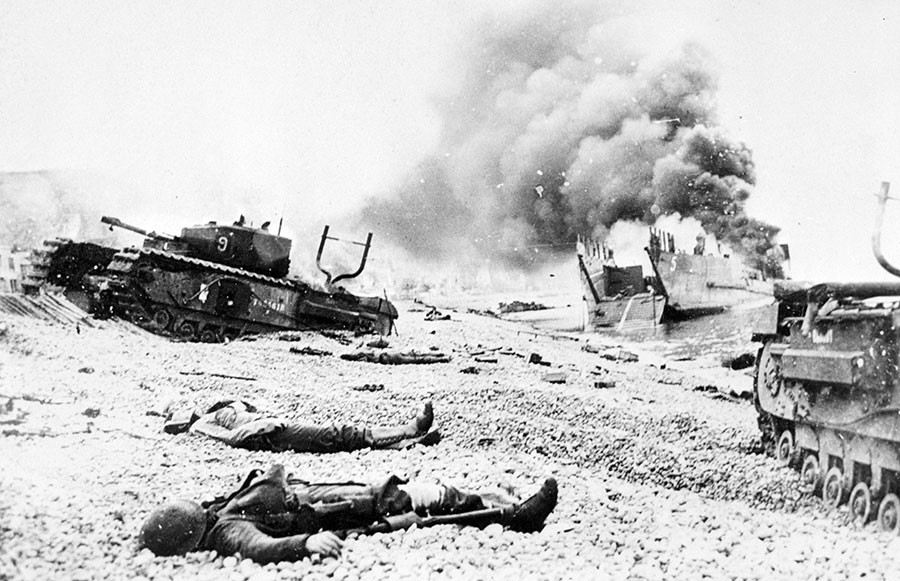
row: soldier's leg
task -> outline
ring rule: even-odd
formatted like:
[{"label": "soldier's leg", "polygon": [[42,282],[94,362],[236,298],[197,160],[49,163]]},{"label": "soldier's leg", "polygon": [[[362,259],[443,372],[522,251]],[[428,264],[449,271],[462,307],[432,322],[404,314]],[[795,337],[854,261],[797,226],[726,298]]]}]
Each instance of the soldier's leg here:
[{"label": "soldier's leg", "polygon": [[398,486],[401,490],[407,493],[411,500],[412,509],[421,515],[436,515],[455,514],[493,507],[478,494],[464,492],[452,486],[417,482],[411,482]]},{"label": "soldier's leg", "polygon": [[551,478],[546,480],[538,492],[522,502],[517,502],[502,493],[492,495],[468,493],[451,486],[416,482],[406,483],[393,476],[384,483],[376,486],[356,483],[336,483],[304,484],[294,490],[298,501],[317,507],[323,529],[344,529],[365,526],[383,517],[414,511],[421,515],[441,515],[460,514],[490,509],[482,522],[468,522],[477,526],[483,526],[495,522],[520,532],[532,532],[541,530],[546,519],[556,506],[558,493],[556,481]]},{"label": "soldier's leg", "polygon": [[267,436],[274,451],[292,450],[298,452],[327,453],[349,451],[370,447],[371,435],[369,430],[352,426],[330,425],[310,425],[295,423],[289,423],[283,429]]},{"label": "soldier's leg", "polygon": [[414,482],[406,483],[393,475],[384,483],[377,485],[370,485],[350,482],[344,483],[308,483],[294,491],[299,501],[309,504],[336,504],[347,501],[353,501],[356,510],[374,518],[414,511],[422,515],[438,515],[457,514],[490,508],[511,507],[515,506],[519,499],[503,498],[498,494],[494,495],[466,492],[449,485]]},{"label": "soldier's leg", "polygon": [[541,529],[546,519],[556,506],[558,491],[556,480],[552,479],[546,480],[539,491],[523,502],[519,502],[502,493],[488,494],[467,493],[451,486],[411,482],[398,487],[409,496],[413,510],[422,515],[437,515],[458,514],[486,509],[500,509],[496,514],[486,519],[482,525],[498,522],[520,532],[533,532]]},{"label": "soldier's leg", "polygon": [[333,530],[367,526],[382,517],[410,512],[413,509],[408,495],[400,489],[401,479],[391,475],[385,482],[375,485],[351,482],[335,483],[303,483],[292,487],[297,501],[302,504],[309,504],[316,510],[323,528]]},{"label": "soldier's leg", "polygon": [[427,433],[433,422],[433,410],[430,402],[425,405],[421,414],[408,423],[397,428],[363,428],[351,426],[328,425],[320,426],[296,423],[290,423],[283,429],[267,436],[272,448],[276,451],[292,450],[299,452],[325,453],[357,450],[365,448],[403,448],[418,442],[425,444],[436,443],[437,438],[431,436],[437,432]]}]

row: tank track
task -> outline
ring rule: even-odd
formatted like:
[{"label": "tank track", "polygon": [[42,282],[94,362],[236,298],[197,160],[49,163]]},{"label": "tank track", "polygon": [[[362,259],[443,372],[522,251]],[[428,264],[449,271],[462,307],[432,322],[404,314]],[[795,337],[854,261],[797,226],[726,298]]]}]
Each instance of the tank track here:
[{"label": "tank track", "polygon": [[117,250],[88,242],[77,242],[64,238],[57,238],[44,242],[41,248],[33,250],[29,260],[30,266],[25,269],[22,285],[24,294],[36,296],[46,291],[63,294],[72,302],[84,310],[97,315],[96,302],[97,290],[95,286],[96,276],[104,271]]},{"label": "tank track", "polygon": [[879,529],[900,535],[900,446],[897,441],[876,436],[880,434],[894,435],[896,430],[884,428],[893,425],[891,416],[897,416],[900,410],[896,405],[875,407],[869,411],[835,423],[806,421],[796,410],[803,407],[802,395],[796,395],[794,420],[768,413],[760,403],[760,396],[784,394],[786,390],[798,394],[814,392],[801,382],[790,382],[782,376],[780,357],[771,348],[779,342],[769,342],[760,351],[754,384],[754,397],[763,448],[783,465],[800,471],[801,485],[805,492],[820,496],[826,508],[833,509],[846,505],[848,522],[860,527],[875,519]]},{"label": "tank track", "polygon": [[23,273],[23,279],[22,284],[25,294],[39,294],[40,290],[48,285],[48,275],[52,262],[53,257],[61,247],[72,244],[72,240],[64,238],[56,238],[52,240],[45,240],[40,248],[33,249],[29,258],[29,266]]},{"label": "tank track", "polygon": [[[286,314],[282,315],[283,324],[213,314],[185,306],[169,291],[169,301],[161,302],[150,297],[141,284],[148,278],[143,272],[153,273],[160,270],[192,271],[206,275],[217,274],[282,289],[305,297],[319,293],[300,281],[267,276],[211,262],[150,248],[128,248],[117,253],[107,268],[101,288],[103,309],[159,334],[179,337],[188,341],[217,342],[234,339],[245,334],[262,333],[283,330],[306,330],[342,326],[334,321],[329,321],[326,313],[319,320],[294,318]],[[377,330],[377,326],[383,323],[381,318],[369,328],[360,320],[343,326],[362,331]],[[387,319],[388,331],[392,324],[392,319]]]}]

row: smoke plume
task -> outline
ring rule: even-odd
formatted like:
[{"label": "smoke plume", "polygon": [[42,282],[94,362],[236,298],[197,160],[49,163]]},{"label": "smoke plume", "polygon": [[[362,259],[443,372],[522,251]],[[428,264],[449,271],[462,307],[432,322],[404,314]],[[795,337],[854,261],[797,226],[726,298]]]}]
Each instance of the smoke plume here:
[{"label": "smoke plume", "polygon": [[85,194],[65,172],[42,171],[36,172],[0,173],[0,244],[25,249],[39,247],[43,241],[58,237],[103,242],[110,239],[109,233],[99,221],[99,216],[95,217],[85,211]]},{"label": "smoke plume", "polygon": [[715,101],[717,78],[710,56],[697,43],[685,42],[662,58],[642,46],[632,17],[615,7],[599,8],[594,3],[560,9],[557,5],[510,18],[487,19],[477,26],[465,51],[459,82],[435,101],[445,123],[438,150],[427,158],[387,196],[369,201],[362,220],[417,256],[436,261],[474,254],[526,269],[547,261],[560,246],[569,249],[578,235],[605,236],[613,225],[624,220],[653,224],[662,216],[677,214],[697,220],[706,231],[742,254],[759,255],[771,247],[778,229],[746,216],[745,205],[756,181],[751,151],[717,125]]}]

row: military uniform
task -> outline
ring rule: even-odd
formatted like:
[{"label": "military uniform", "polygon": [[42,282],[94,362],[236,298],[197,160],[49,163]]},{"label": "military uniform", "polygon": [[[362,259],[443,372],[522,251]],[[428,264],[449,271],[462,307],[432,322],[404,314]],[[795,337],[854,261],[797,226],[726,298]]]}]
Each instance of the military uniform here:
[{"label": "military uniform", "polygon": [[271,417],[259,413],[250,405],[240,401],[225,401],[214,405],[190,426],[189,432],[205,435],[234,446],[252,450],[287,451],[322,453],[350,451],[366,448],[402,448],[416,443],[433,444],[440,438],[437,432],[428,433],[433,420],[431,404],[426,404],[425,411],[413,423],[397,428],[368,428],[334,424],[328,425],[313,425]]},{"label": "military uniform", "polygon": [[525,502],[516,504],[491,495],[465,493],[451,486],[407,483],[393,475],[380,484],[346,483],[312,483],[288,478],[282,465],[273,465],[268,471],[252,471],[240,487],[229,496],[202,503],[202,510],[197,506],[196,513],[158,509],[146,522],[141,532],[139,543],[159,555],[181,554],[193,549],[217,551],[221,555],[239,554],[244,558],[263,563],[298,560],[310,555],[306,540],[320,531],[338,531],[341,537],[352,531],[367,532],[376,523],[388,524],[379,530],[394,530],[407,527],[427,515],[459,515],[466,523],[481,527],[495,521],[523,532],[539,531],[557,502],[556,480],[548,479],[538,493]]}]

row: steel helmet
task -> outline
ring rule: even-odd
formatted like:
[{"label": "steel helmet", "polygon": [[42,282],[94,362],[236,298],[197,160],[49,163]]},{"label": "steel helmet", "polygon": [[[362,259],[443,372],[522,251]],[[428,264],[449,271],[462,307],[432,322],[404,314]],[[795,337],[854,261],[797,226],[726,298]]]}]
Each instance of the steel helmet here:
[{"label": "steel helmet", "polygon": [[147,548],[158,556],[167,556],[184,554],[198,547],[206,530],[207,520],[205,510],[198,504],[192,501],[180,500],[164,506],[154,511],[145,522],[141,529],[139,537],[139,548]]}]

